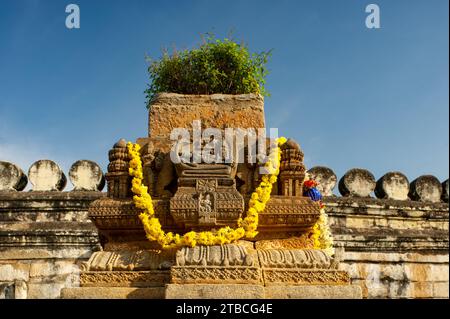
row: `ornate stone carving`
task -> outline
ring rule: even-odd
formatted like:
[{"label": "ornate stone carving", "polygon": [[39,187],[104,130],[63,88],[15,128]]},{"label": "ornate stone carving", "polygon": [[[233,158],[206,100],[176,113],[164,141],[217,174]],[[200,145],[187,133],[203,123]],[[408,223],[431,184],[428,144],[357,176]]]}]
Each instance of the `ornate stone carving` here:
[{"label": "ornate stone carving", "polygon": [[255,181],[258,181],[259,177],[259,174],[256,168],[256,164],[248,163],[239,163],[237,167],[237,171],[236,178],[239,192],[244,195],[251,194],[255,187]]},{"label": "ornate stone carving", "polygon": [[174,197],[170,199],[170,212],[177,224],[184,227],[201,228],[223,225],[235,226],[237,220],[243,212],[244,208],[244,202],[243,198],[236,189],[233,179],[188,179],[184,178],[179,180],[179,186],[177,192]]},{"label": "ornate stone carving", "polygon": [[286,238],[303,233],[312,227],[317,221],[320,215],[320,206],[306,197],[296,197],[276,196],[272,195],[263,212],[259,214],[259,223],[258,230],[260,233],[255,239],[266,239],[270,238],[269,234],[273,232],[275,238]]},{"label": "ornate stone carving", "polygon": [[155,159],[156,157],[154,153],[153,143],[150,141],[141,148],[143,172],[144,178],[144,184],[148,186],[148,190],[149,194],[154,195],[155,184],[156,178]]},{"label": "ornate stone carving", "polygon": [[350,284],[350,279],[348,273],[344,271],[332,270],[310,270],[288,269],[263,269],[262,273],[265,285],[336,285],[346,285]]},{"label": "ornate stone carving", "polygon": [[[212,185],[202,181],[200,188],[192,186],[188,188],[189,192],[177,194],[173,199],[153,199],[155,213],[165,230],[183,233],[189,230],[190,225],[199,227],[199,218],[211,218],[200,222],[209,223],[213,217],[216,224],[229,224],[232,228],[236,226],[235,222],[242,212],[244,201],[239,193],[235,190],[231,193],[221,191],[221,185],[216,186],[219,191],[209,193],[215,196],[210,198],[212,213],[200,213],[198,194]],[[274,238],[287,238],[300,235],[312,226],[318,220],[320,212],[317,204],[305,197],[294,197],[272,196],[266,207],[265,211],[259,215],[259,233],[255,240]],[[132,199],[115,199],[106,197],[92,202],[89,208],[89,215],[103,237],[107,238],[109,243],[130,240],[147,242],[141,222],[137,216],[142,212],[134,206]],[[186,224],[176,223],[174,216],[191,223]]]},{"label": "ornate stone carving", "polygon": [[320,250],[308,249],[263,249],[261,250],[257,250],[259,261],[262,268],[284,268],[307,269],[328,269],[335,266],[333,259],[324,252]]},{"label": "ornate stone carving", "polygon": [[154,194],[160,197],[169,197],[173,196],[172,184],[176,185],[176,174],[174,166],[170,159],[169,153],[158,153],[155,159],[155,169],[158,173],[157,174],[157,178],[155,183],[155,187]]},{"label": "ornate stone carving", "polygon": [[176,175],[173,163],[171,161],[169,152],[171,143],[171,140],[163,140],[151,138],[141,138],[136,141],[141,147],[141,156],[143,165],[144,183],[148,188],[149,193],[154,197],[172,197],[176,189]]},{"label": "ornate stone carving", "polygon": [[[135,207],[132,199],[123,199],[103,198],[92,202],[89,208],[89,216],[99,230],[99,233],[104,240],[103,244],[107,244],[111,245],[114,243],[135,242],[140,241],[147,244],[150,243],[145,236],[142,224],[138,217],[141,211]],[[185,230],[177,226],[169,213],[169,200],[154,200],[153,202],[155,212],[155,216],[159,218],[166,231],[172,231],[181,233]]]},{"label": "ornate stone carving", "polygon": [[151,271],[94,271],[82,272],[80,275],[80,286],[85,287],[143,287],[162,286],[170,281],[170,273],[167,269],[162,271],[155,270]]},{"label": "ornate stone carving", "polygon": [[232,166],[224,164],[206,164],[184,163],[175,164],[176,171],[179,178],[202,178],[200,177],[209,178],[226,178],[232,176]]},{"label": "ornate stone carving", "polygon": [[121,251],[103,251],[94,253],[87,262],[83,263],[81,267],[83,271],[112,271],[117,270],[121,271],[144,270],[169,269],[174,263],[174,257],[173,253],[154,250],[146,250],[128,251],[125,250]]},{"label": "ornate stone carving", "polygon": [[194,267],[172,267],[170,273],[170,283],[187,284],[199,284],[203,283],[214,284],[232,283],[237,284],[243,284],[260,283],[262,280],[260,268],[252,267]]},{"label": "ornate stone carving", "polygon": [[310,249],[314,248],[314,242],[312,238],[311,239],[308,232],[299,236],[283,239],[260,240],[255,243],[255,248],[258,249]]},{"label": "ornate stone carving", "polygon": [[[303,153],[296,141],[290,140],[282,147],[279,181],[272,189],[272,197],[259,217],[258,235],[253,240],[224,245],[187,247],[176,250],[161,251],[157,243],[148,241],[139,217],[141,210],[134,207],[131,191],[131,180],[128,170],[129,158],[125,141],[121,139],[109,153],[110,161],[106,178],[108,182],[108,197],[94,201],[89,208],[89,215],[96,225],[103,240],[105,251],[94,253],[87,263],[82,264],[81,285],[85,287],[142,287],[163,286],[167,284],[206,284],[297,285],[337,285],[350,283],[347,274],[337,270],[337,261],[319,250],[314,250],[309,231],[320,217],[319,205],[303,195],[302,185],[305,177],[305,167],[303,163]],[[223,98],[236,104],[231,109],[248,114],[249,109],[241,108],[240,97],[197,97],[173,95],[160,95],[151,109],[152,137],[139,139],[145,184],[153,198],[155,216],[160,220],[163,230],[182,234],[188,231],[211,230],[226,226],[237,227],[237,220],[243,215],[248,198],[260,180],[259,167],[262,163],[236,163],[226,164],[217,161],[216,149],[201,163],[172,163],[169,153],[173,145],[168,136],[172,127],[184,127],[187,122],[190,130],[193,119],[207,118],[206,123],[222,123],[214,126],[224,130],[224,124],[244,123],[246,127],[254,128],[253,123],[265,121],[257,106],[258,119],[244,118],[235,114],[229,114],[216,104],[223,104]],[[244,104],[254,105],[255,99],[260,106],[259,98],[251,96]],[[266,147],[274,140],[266,139]],[[201,107],[197,104],[200,100],[206,104]],[[244,145],[244,153],[249,151]],[[202,112],[209,110],[207,115]]]},{"label": "ornate stone carving", "polygon": [[257,257],[254,250],[249,250],[244,246],[237,244],[229,244],[227,245],[203,246],[197,246],[192,248],[188,247],[181,248],[176,254],[176,265],[179,266],[243,266],[251,267],[257,264]]}]

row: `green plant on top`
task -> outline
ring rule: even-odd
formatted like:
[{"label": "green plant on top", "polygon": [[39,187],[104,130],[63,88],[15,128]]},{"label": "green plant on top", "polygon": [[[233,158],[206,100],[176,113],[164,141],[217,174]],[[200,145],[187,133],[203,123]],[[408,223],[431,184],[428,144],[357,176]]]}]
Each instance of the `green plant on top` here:
[{"label": "green plant on top", "polygon": [[259,53],[250,53],[247,46],[226,38],[222,40],[216,38],[208,33],[199,47],[190,50],[176,51],[170,54],[164,49],[162,57],[158,60],[149,59],[148,73],[151,81],[146,91],[147,107],[156,94],[162,92],[167,92],[183,94],[213,94],[217,93],[228,94],[242,94],[253,93],[265,96],[269,95],[265,88],[265,78],[268,72],[266,66],[271,51]]}]

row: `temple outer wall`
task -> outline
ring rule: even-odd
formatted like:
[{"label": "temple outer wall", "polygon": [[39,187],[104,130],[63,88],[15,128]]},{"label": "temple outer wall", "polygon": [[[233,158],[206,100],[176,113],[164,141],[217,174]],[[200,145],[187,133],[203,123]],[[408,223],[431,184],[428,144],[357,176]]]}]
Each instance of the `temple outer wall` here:
[{"label": "temple outer wall", "polygon": [[449,266],[448,243],[448,205],[443,203],[421,203],[409,201],[395,201],[360,198],[347,198],[331,197],[324,200],[326,205],[335,243],[341,260],[340,269],[346,270],[349,274],[353,283],[362,287],[363,298],[449,298]]},{"label": "temple outer wall", "polygon": [[[364,298],[449,298],[448,215],[448,207],[444,204],[418,207],[414,211],[417,216],[413,217],[393,215],[392,209],[387,209],[384,201],[373,199],[371,205],[366,200],[335,197],[325,200],[337,250],[341,260],[341,269],[348,271],[352,279],[352,283],[361,285]],[[96,229],[87,217],[87,208],[90,202],[105,194],[97,192],[37,192],[21,193],[0,193],[0,298],[59,298],[62,287],[79,287],[79,266],[82,261],[86,261],[92,253],[100,249]],[[398,212],[403,211],[412,204],[408,200],[403,206],[398,206]]]},{"label": "temple outer wall", "polygon": [[[449,298],[448,219],[449,215],[448,196],[448,179],[443,185],[428,176],[419,178],[411,183],[399,183],[397,178],[394,187],[380,178],[376,191],[374,177],[351,169],[339,182],[339,189],[343,197],[331,195],[337,179],[331,170],[322,168],[314,170],[308,172],[321,183],[324,200],[342,269],[349,272],[353,284],[361,285],[364,298]],[[16,169],[14,173],[0,181],[0,298],[60,298],[62,288],[79,287],[80,263],[88,260],[91,254],[100,249],[98,232],[88,217],[88,207],[91,202],[106,195],[100,191],[104,182],[93,168],[89,183],[80,182],[83,178],[76,179],[76,170],[72,171],[71,180],[77,190],[64,193],[65,175],[49,161],[39,163],[38,170],[44,171],[46,178],[41,181],[28,174],[31,182],[47,190],[22,192],[26,184],[24,173]],[[80,164],[79,177],[85,173]],[[374,198],[373,190],[381,198]],[[49,174],[55,179],[48,179]]]},{"label": "temple outer wall", "polygon": [[79,286],[80,263],[87,260],[93,252],[101,249],[96,228],[87,216],[88,207],[91,202],[105,194],[98,192],[0,192],[0,298],[23,299],[47,299],[60,298],[60,293],[62,288]]}]

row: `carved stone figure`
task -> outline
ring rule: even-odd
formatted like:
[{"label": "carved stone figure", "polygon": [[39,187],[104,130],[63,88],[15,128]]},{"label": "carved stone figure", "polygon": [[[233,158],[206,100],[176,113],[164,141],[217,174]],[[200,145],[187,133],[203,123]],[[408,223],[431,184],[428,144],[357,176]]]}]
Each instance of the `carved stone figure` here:
[{"label": "carved stone figure", "polygon": [[174,166],[170,159],[170,154],[166,154],[160,153],[156,158],[155,168],[160,168],[158,173],[154,192],[156,196],[163,197],[170,197],[174,194],[172,192],[174,184],[176,184],[176,175],[175,171]]}]

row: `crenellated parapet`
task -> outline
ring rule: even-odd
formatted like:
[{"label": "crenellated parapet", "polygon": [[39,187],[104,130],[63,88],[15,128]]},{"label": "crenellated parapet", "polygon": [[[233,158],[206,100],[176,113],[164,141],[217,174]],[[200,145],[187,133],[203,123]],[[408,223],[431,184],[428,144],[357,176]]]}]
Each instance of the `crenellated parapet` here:
[{"label": "crenellated parapet", "polygon": [[342,197],[351,198],[375,198],[389,200],[412,201],[435,203],[443,203],[448,202],[448,194],[449,190],[448,183],[448,179],[441,183],[435,176],[429,175],[423,175],[418,177],[411,182],[403,173],[396,171],[388,172],[377,179],[369,170],[360,168],[353,168],[349,170],[338,180],[336,175],[331,168],[320,166],[311,167],[307,172],[310,177],[319,183],[318,188],[325,197],[329,196],[336,197],[333,191],[338,183],[338,189]]},{"label": "crenellated parapet", "polygon": [[339,180],[339,188],[342,198],[332,193],[337,183],[337,177],[329,167],[313,167],[307,173],[319,182],[319,187],[325,196],[323,199],[329,219],[335,245],[342,254],[341,269],[348,271],[353,283],[361,286],[364,298],[448,298],[449,264],[448,250],[449,246],[449,226],[448,179],[442,183],[434,176],[426,175],[415,178],[412,182],[401,172],[389,172],[376,179],[372,173],[363,169],[351,169]]},{"label": "crenellated parapet", "polygon": [[[29,181],[31,185],[31,191],[49,192],[58,191],[63,191],[67,184],[67,179],[66,175],[57,163],[51,160],[43,159],[35,162],[31,165],[28,171],[28,177],[18,165],[4,161],[0,161],[0,192],[15,191],[24,191]],[[105,185],[105,178],[101,167],[95,162],[88,160],[79,160],[72,164],[69,171],[69,179],[73,186],[73,191],[101,191]]]}]

